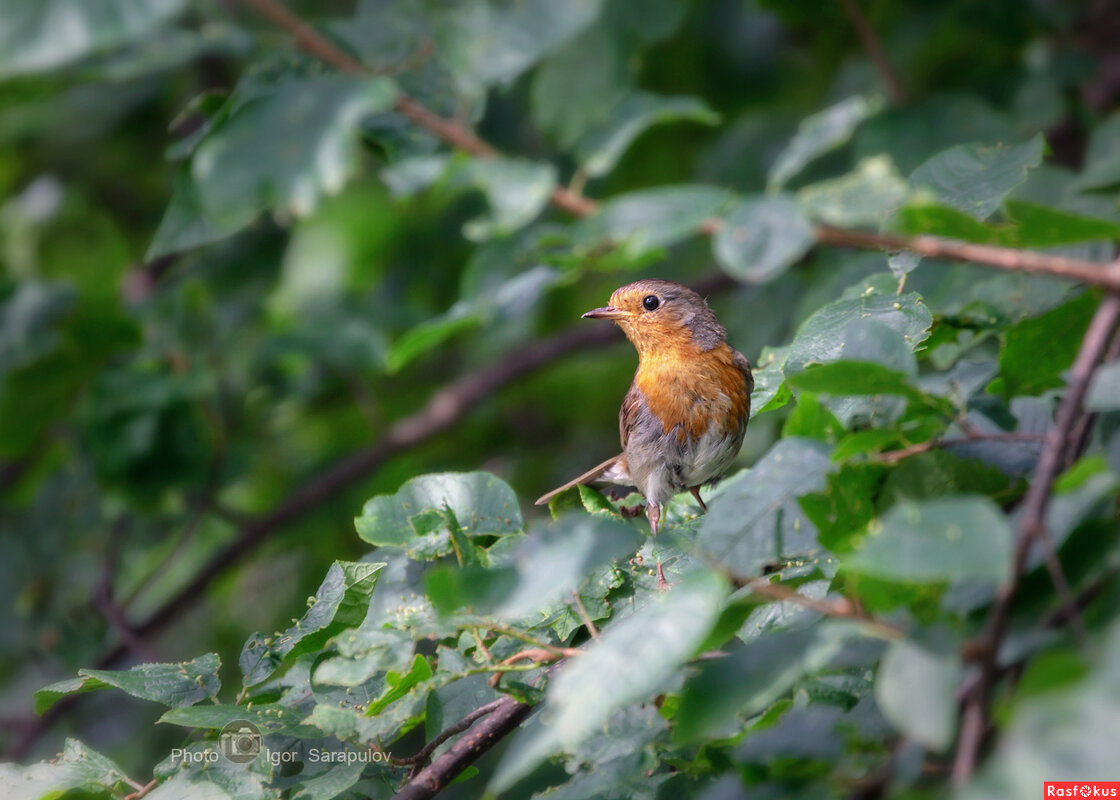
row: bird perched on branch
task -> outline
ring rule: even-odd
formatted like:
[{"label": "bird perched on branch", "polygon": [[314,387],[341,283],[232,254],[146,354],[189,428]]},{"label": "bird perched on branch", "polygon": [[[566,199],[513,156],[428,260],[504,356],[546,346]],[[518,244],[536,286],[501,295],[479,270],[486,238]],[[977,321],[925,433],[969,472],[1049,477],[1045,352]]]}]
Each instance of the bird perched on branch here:
[{"label": "bird perched on branch", "polygon": [[706,512],[699,487],[720,477],[739,453],[748,420],[753,380],[748,359],[726,343],[726,332],[703,298],[683,285],[661,280],[642,280],[619,288],[612,294],[609,305],[586,312],[584,318],[615,320],[638,351],[639,365],[619,413],[622,452],[537,500],[538,505],[547,503],[556,495],[578,484],[605,483],[635,486],[645,498],[652,533],[659,531],[662,509],[673,495],[688,488]]}]

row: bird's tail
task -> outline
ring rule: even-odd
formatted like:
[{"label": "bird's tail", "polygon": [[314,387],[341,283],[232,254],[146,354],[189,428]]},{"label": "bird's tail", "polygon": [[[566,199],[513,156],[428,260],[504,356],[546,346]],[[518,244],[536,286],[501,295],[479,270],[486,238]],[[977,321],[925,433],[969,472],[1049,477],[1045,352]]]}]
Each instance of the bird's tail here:
[{"label": "bird's tail", "polygon": [[536,500],[535,505],[543,505],[549,503],[554,497],[571,488],[578,485],[586,485],[597,482],[612,483],[627,485],[632,483],[629,475],[624,454],[619,454],[605,461],[578,477],[551,491]]}]

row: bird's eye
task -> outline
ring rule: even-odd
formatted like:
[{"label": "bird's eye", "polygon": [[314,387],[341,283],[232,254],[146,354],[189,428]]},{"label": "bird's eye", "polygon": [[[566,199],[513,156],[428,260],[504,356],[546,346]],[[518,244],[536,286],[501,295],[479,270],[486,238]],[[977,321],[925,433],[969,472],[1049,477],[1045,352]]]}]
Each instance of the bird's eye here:
[{"label": "bird's eye", "polygon": [[654,311],[659,307],[660,301],[656,295],[648,295],[643,299],[642,304],[647,311]]}]

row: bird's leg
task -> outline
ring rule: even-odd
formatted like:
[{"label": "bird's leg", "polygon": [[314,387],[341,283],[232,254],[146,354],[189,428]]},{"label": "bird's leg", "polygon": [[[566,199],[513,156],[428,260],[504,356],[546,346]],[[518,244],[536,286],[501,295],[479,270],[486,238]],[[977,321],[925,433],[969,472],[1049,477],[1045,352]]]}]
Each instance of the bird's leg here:
[{"label": "bird's leg", "polygon": [[707,513],[708,509],[700,494],[700,485],[689,487],[689,490],[699,504],[702,510]]},{"label": "bird's leg", "polygon": [[[650,523],[652,535],[656,536],[659,530],[661,509],[659,504],[647,501],[647,515]],[[657,559],[656,570],[658,581],[658,588],[663,591],[668,588],[668,583],[665,578],[662,565],[659,558]]]}]

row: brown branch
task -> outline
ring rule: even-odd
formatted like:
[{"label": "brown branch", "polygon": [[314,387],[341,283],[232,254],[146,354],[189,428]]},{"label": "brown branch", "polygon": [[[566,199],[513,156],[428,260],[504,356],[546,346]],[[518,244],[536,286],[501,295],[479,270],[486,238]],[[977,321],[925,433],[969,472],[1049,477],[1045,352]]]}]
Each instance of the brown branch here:
[{"label": "brown branch", "polygon": [[192,602],[214,578],[254,549],[277,530],[305,516],[372,473],[389,458],[426,441],[450,427],[478,403],[500,388],[571,352],[611,342],[620,335],[615,329],[604,326],[575,327],[545,340],[532,343],[509,353],[499,362],[463,376],[437,392],[422,409],[392,425],[377,442],[342,459],[317,476],[306,482],[270,513],[245,523],[238,538],[211,558],[193,579],[147,619],[134,628],[143,635],[149,635],[161,629],[180,613],[182,607]]},{"label": "brown branch", "polygon": [[893,105],[900,106],[906,104],[906,97],[899,75],[884,48],[881,41],[860,6],[857,0],[841,0],[844,9],[864,48],[878,71]]},{"label": "brown branch", "polygon": [[[928,236],[904,237],[845,230],[828,226],[817,226],[815,233],[818,244],[881,250],[907,250],[930,257],[967,261],[1007,270],[1067,278],[1120,291],[1120,266],[989,245],[974,244]],[[301,48],[343,71],[355,74],[372,74],[369,70],[274,0],[245,0],[290,33]],[[401,94],[394,103],[397,111],[450,146],[479,157],[495,157],[501,153],[459,122],[441,117],[406,95]],[[569,188],[555,187],[550,198],[553,205],[579,218],[595,213],[599,206],[597,202]],[[698,233],[712,235],[722,227],[722,219],[712,218],[701,224]]]},{"label": "brown branch", "polygon": [[730,571],[724,565],[712,565],[714,569],[724,572],[736,588],[748,588],[757,594],[781,601],[795,604],[826,616],[856,620],[864,624],[884,638],[897,639],[903,635],[903,631],[894,625],[874,619],[846,598],[826,599],[809,597],[784,584],[774,582],[766,578],[749,578]]},{"label": "brown branch", "polygon": [[281,4],[270,0],[243,0],[279,27],[288,31],[293,37],[300,48],[344,72],[360,75],[368,72],[367,68],[317,31]]},{"label": "brown branch", "polygon": [[573,598],[576,609],[590,636],[594,639],[599,638],[599,632],[595,624],[589,615],[584,605],[577,588],[573,593]]},{"label": "brown branch", "polygon": [[[370,70],[275,0],[244,0],[277,25],[291,33],[300,48],[342,71],[352,74],[374,74]],[[403,116],[454,148],[479,157],[495,157],[501,155],[498,151],[459,122],[441,117],[406,95],[399,94],[394,104],[395,110]],[[596,202],[566,188],[558,187],[552,191],[551,200],[554,205],[577,216],[588,216],[597,209]]]},{"label": "brown branch", "polygon": [[153,779],[148,783],[142,786],[134,787],[137,790],[129,794],[124,797],[124,800],[139,800],[149,794],[157,785],[157,780]]},{"label": "brown branch", "polygon": [[819,225],[814,232],[818,243],[836,246],[891,251],[907,250],[928,257],[972,262],[1008,271],[1047,275],[1073,280],[1104,287],[1113,291],[1120,291],[1120,264],[1110,264],[990,245],[968,243],[926,235],[908,237],[861,232]]},{"label": "brown branch", "polygon": [[496,710],[502,705],[503,699],[499,698],[472,711],[456,723],[443,730],[414,755],[402,758],[393,758],[392,763],[400,765],[416,765],[410,777],[414,777],[420,772],[432,753],[444,742],[451,737],[468,729],[478,720]]},{"label": "brown branch", "polygon": [[1011,607],[1033,543],[1038,542],[1047,550],[1047,564],[1071,623],[1081,625],[1075,599],[1069,598],[1069,588],[1045,528],[1045,516],[1053,483],[1059,472],[1065,444],[1075,423],[1096,366],[1120,317],[1120,295],[1108,295],[1093,317],[1071,370],[1069,387],[1059,407],[1054,424],[1049,431],[1024,500],[1017,528],[1011,579],[1000,589],[989,613],[981,656],[981,675],[965,704],[952,776],[956,785],[962,785],[973,774],[988,723],[988,710],[998,671],[998,653],[1010,623]]},{"label": "brown branch", "polygon": [[937,438],[915,444],[896,450],[876,454],[873,459],[882,463],[893,464],[912,456],[938,448],[950,447],[956,445],[982,441],[1013,442],[1040,442],[1045,441],[1047,435],[1017,432],[995,433],[986,433],[967,431],[965,436],[952,438]]},{"label": "brown branch", "polygon": [[465,769],[520,725],[534,708],[511,697],[503,697],[489,715],[455,743],[451,748],[413,778],[394,796],[393,800],[427,800],[433,797],[450,783]]},{"label": "brown branch", "polygon": [[[1097,419],[1097,414],[1084,409],[1071,433],[1064,456],[1062,470],[1069,469],[1081,456],[1088,445],[1092,428]],[[1117,360],[1120,356],[1120,329],[1114,332],[1110,343],[1101,360],[1106,364]]]}]

